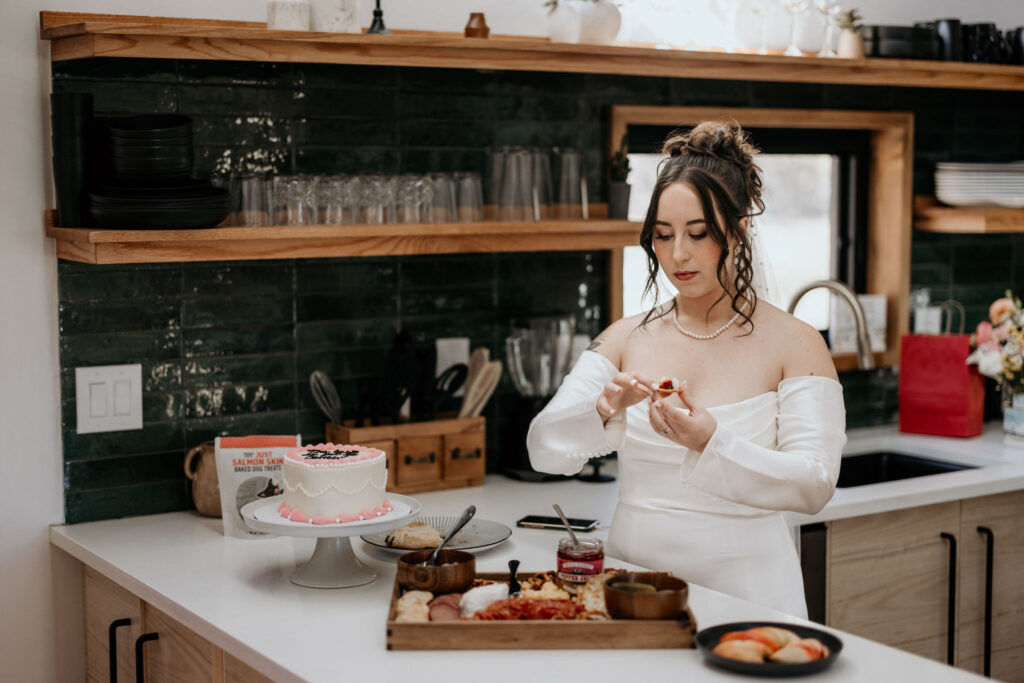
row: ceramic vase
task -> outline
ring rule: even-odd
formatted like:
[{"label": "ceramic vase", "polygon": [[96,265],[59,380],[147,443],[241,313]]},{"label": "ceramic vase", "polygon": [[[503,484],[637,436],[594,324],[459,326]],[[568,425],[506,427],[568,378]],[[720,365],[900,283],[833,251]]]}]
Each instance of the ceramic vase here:
[{"label": "ceramic vase", "polygon": [[628,183],[619,181],[613,181],[609,183],[608,204],[608,218],[613,219],[626,219],[628,215],[628,209],[631,186]]},{"label": "ceramic vase", "polygon": [[548,16],[548,34],[551,42],[597,44],[605,45],[613,43],[621,25],[621,16],[617,7],[607,0],[560,0],[555,8]]},{"label": "ceramic vase", "polygon": [[465,37],[489,38],[490,28],[487,26],[485,17],[483,13],[471,13],[467,24],[464,29],[464,33]]},{"label": "ceramic vase", "polygon": [[846,29],[844,29],[839,36],[837,55],[840,58],[847,58],[856,59],[864,57],[864,46],[863,37],[860,33]]},{"label": "ceramic vase", "polygon": [[1002,387],[1003,401],[1003,420],[1004,442],[1011,445],[1024,446],[1024,393],[1014,393],[1004,383]]}]

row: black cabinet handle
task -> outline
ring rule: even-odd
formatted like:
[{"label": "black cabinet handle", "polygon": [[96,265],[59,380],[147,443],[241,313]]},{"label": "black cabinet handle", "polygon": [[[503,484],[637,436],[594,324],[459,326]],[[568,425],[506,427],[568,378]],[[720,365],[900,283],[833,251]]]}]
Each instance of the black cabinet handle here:
[{"label": "black cabinet handle", "polygon": [[436,454],[432,452],[427,456],[423,456],[416,458],[410,455],[404,455],[404,465],[419,464],[425,464],[434,463],[436,459]]},{"label": "black cabinet handle", "polygon": [[985,597],[984,638],[984,675],[990,678],[991,660],[991,648],[993,576],[994,556],[994,534],[990,528],[978,526],[977,532],[986,536],[986,564]]},{"label": "black cabinet handle", "polygon": [[144,683],[144,656],[143,647],[147,641],[159,640],[159,634],[155,632],[140,635],[136,640],[135,644],[136,676],[136,683]]},{"label": "black cabinet handle", "polygon": [[952,666],[954,661],[956,618],[956,570],[957,544],[956,537],[952,534],[941,531],[940,536],[949,542],[949,572],[947,642],[947,663]]},{"label": "black cabinet handle", "polygon": [[464,459],[478,459],[482,457],[482,449],[478,447],[473,451],[464,453],[457,447],[451,451],[451,457],[453,460]]},{"label": "black cabinet handle", "polygon": [[111,622],[108,628],[108,644],[109,666],[109,679],[111,683],[117,683],[117,677],[118,673],[116,647],[116,632],[118,628],[125,626],[130,626],[132,620],[128,618],[121,618]]}]

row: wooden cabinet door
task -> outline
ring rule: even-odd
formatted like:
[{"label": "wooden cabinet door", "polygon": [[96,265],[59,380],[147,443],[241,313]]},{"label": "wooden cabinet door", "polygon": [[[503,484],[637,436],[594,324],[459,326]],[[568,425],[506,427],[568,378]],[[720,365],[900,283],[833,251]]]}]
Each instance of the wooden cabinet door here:
[{"label": "wooden cabinet door", "polygon": [[939,534],[945,533],[960,536],[960,502],[956,501],[829,522],[828,624],[833,627],[942,662],[947,662],[950,564],[950,543]]},{"label": "wooden cabinet door", "polygon": [[1006,681],[1024,681],[1024,522],[1024,492],[1017,491],[963,500],[961,512],[962,566],[959,620],[960,640],[960,667],[979,673],[983,673],[987,534],[978,531],[978,526],[991,531],[993,552],[992,575],[991,678]]},{"label": "wooden cabinet door", "polygon": [[221,650],[174,619],[151,605],[145,604],[145,622],[146,632],[159,634],[159,639],[145,644],[145,683],[212,683],[220,680],[223,667]]},{"label": "wooden cabinet door", "polygon": [[111,626],[117,620],[130,619],[130,624],[116,627],[115,632],[117,681],[135,681],[134,642],[142,632],[142,603],[136,596],[86,565],[84,572],[85,655],[86,679],[89,683],[110,683],[109,635]]},{"label": "wooden cabinet door", "polygon": [[265,676],[236,658],[229,654],[224,653],[224,674],[223,683],[273,683],[272,679]]}]

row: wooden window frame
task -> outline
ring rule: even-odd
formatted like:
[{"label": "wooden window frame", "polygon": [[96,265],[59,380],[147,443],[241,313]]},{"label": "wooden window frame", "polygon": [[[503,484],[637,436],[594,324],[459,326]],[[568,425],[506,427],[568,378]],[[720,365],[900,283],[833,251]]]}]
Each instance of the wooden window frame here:
[{"label": "wooden window frame", "polygon": [[[731,119],[746,127],[805,129],[859,130],[869,133],[871,154],[868,187],[866,293],[886,295],[887,299],[887,328],[886,351],[874,354],[876,367],[898,366],[900,337],[908,332],[912,226],[913,114],[908,112],[876,112],[818,109],[773,109],[730,107],[613,106],[611,110],[609,154],[618,148],[630,125],[654,125],[688,127],[708,119]],[[618,320],[623,314],[622,289],[623,250],[613,249],[609,264],[609,309],[612,320]],[[833,354],[836,370],[851,370],[857,367],[855,354]]]}]

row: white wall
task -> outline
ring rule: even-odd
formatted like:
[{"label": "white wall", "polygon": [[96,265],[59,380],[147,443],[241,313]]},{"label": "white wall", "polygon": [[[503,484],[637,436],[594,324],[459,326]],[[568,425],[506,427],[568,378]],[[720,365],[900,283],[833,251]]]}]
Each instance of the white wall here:
[{"label": "white wall", "polygon": [[[77,639],[79,615],[70,618],[54,616],[77,590],[66,584],[66,562],[51,558],[47,526],[63,520],[60,430],[57,279],[53,243],[43,237],[41,211],[53,205],[49,168],[48,92],[49,86],[48,44],[38,40],[38,11],[52,10],[261,20],[265,14],[262,0],[168,0],[144,2],[137,0],[0,0],[0,66],[2,70],[0,184],[0,315],[0,436],[0,471],[5,485],[0,493],[0,606],[0,670],[5,681],[75,681],[81,666],[81,650],[77,643],[63,644],[60,658],[55,648],[55,633]],[[494,33],[543,35],[545,15],[541,0],[384,0],[385,18],[390,27],[459,31],[471,11],[484,11]],[[1005,28],[1024,24],[1020,0],[857,0],[868,23],[906,23],[917,19],[956,16],[975,21],[993,20]],[[364,0],[364,26],[370,19],[369,3]]]}]

